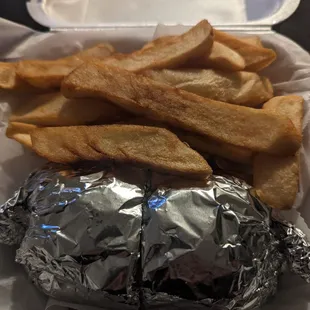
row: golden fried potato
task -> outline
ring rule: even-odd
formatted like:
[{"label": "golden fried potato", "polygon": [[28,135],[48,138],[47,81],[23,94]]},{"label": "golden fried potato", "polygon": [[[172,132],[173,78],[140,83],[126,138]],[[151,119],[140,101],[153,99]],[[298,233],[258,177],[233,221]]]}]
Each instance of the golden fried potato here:
[{"label": "golden fried potato", "polygon": [[49,127],[37,129],[31,133],[33,148],[39,155],[53,162],[66,163],[70,163],[85,160],[113,160],[123,163],[130,163],[153,169],[157,171],[180,175],[187,175],[204,178],[213,172],[203,157],[180,141],[177,136],[165,129],[161,128],[130,125],[108,125],[106,126],[83,126],[61,127]]},{"label": "golden fried potato", "polygon": [[246,42],[238,37],[214,29],[214,40],[223,44],[234,50],[240,54],[244,59],[246,64],[245,71],[251,71],[255,72],[259,71],[268,66],[276,59],[276,53],[271,49],[255,46]]},{"label": "golden fried potato", "polygon": [[115,105],[98,99],[66,99],[60,92],[38,95],[21,105],[11,114],[10,119],[11,122],[19,122],[33,124],[39,126],[68,126],[94,124],[107,124],[120,121],[128,118],[128,113]]},{"label": "golden fried potato", "polygon": [[109,44],[104,44],[102,43],[71,56],[54,60],[27,60],[17,63],[16,75],[24,81],[37,88],[44,89],[46,90],[59,88],[62,80],[67,75],[74,69],[80,65],[85,61],[88,61],[94,59],[101,60],[108,56],[110,56],[114,51],[113,47]]},{"label": "golden fried potato", "polygon": [[16,63],[0,63],[0,89],[9,90],[26,90],[33,91],[34,89],[33,87],[16,76]]},{"label": "golden fried potato", "polygon": [[301,144],[301,137],[292,123],[288,118],[272,114],[262,110],[228,104],[201,97],[191,93],[156,82],[146,77],[119,68],[106,66],[101,63],[85,63],[64,79],[62,86],[62,93],[67,97],[99,97],[109,100],[122,107],[134,113],[158,120],[173,126],[209,137],[217,141],[247,148],[253,151],[285,155],[294,154]]},{"label": "golden fried potato", "polygon": [[58,89],[64,77],[70,73],[74,69],[83,63],[83,61],[77,58],[71,58],[56,60],[30,60],[20,61],[17,65],[16,73],[19,78],[25,81],[31,85],[37,88],[44,89]]},{"label": "golden fried potato", "polygon": [[162,36],[155,39],[151,41],[146,43],[141,49],[141,50],[152,49],[158,45],[164,44],[170,40],[171,40],[177,36],[169,35],[167,36]]},{"label": "golden fried potato", "polygon": [[251,36],[238,37],[240,40],[246,43],[253,45],[257,47],[264,47],[261,40],[259,36],[253,35]]},{"label": "golden fried potato", "polygon": [[252,107],[257,107],[273,97],[273,88],[270,82],[267,78],[259,76],[258,74],[250,72],[225,72],[211,69],[205,70],[194,69],[172,70],[165,69],[161,70],[148,70],[142,73],[146,76],[156,81],[168,84],[175,87],[179,88],[198,95],[204,97],[233,104],[242,105]]},{"label": "golden fried potato", "polygon": [[197,57],[201,55],[209,53],[213,43],[212,27],[205,19],[185,33],[179,36],[169,36],[161,38],[149,43],[143,48],[130,54],[124,54],[114,55],[103,60],[102,62],[107,65],[114,66],[135,72],[139,72],[147,69],[162,68],[173,68],[178,67],[186,62],[188,59]]},{"label": "golden fried potato", "polygon": [[[89,48],[81,51],[73,56],[83,60],[84,61],[90,61],[94,59],[99,60],[105,59],[107,57],[115,53],[115,50],[113,46],[107,43],[101,43]],[[73,57],[71,56],[70,56],[66,58]]]},{"label": "golden fried potato", "polygon": [[[218,42],[213,42],[212,48],[208,52],[204,54],[199,57],[190,57],[188,61],[181,67],[196,68],[212,68],[219,69],[227,71],[242,71],[245,67],[245,62],[243,58],[237,52],[222,44]],[[142,49],[148,49],[155,46],[160,43],[171,38],[175,38],[175,36],[164,36],[146,44]]]},{"label": "golden fried potato", "polygon": [[271,207],[281,209],[291,209],[293,205],[298,192],[299,182],[299,156],[295,155],[286,157],[278,157],[265,154],[259,154],[254,159],[254,186],[256,193],[260,199]]},{"label": "golden fried potato", "polygon": [[202,68],[211,68],[218,69],[226,71],[240,71],[245,69],[245,61],[243,57],[238,53],[234,50],[228,47],[223,44],[218,42],[214,42],[210,53],[198,58],[189,60],[188,64],[189,68],[190,66]]},{"label": "golden fried potato", "polygon": [[10,122],[7,128],[6,132],[6,136],[17,141],[23,145],[27,147],[32,148],[32,145],[30,133],[35,129],[39,127],[36,126],[31,124],[26,124],[18,122]]},{"label": "golden fried potato", "polygon": [[199,135],[167,125],[158,121],[141,117],[137,117],[126,120],[126,124],[140,125],[145,126],[150,126],[162,128],[165,128],[174,133],[178,136],[180,140],[188,144],[192,148],[202,154],[215,155],[231,160],[235,162],[244,164],[248,164],[252,163],[253,154],[250,150],[232,145],[231,144],[221,143],[212,139],[208,137]]},{"label": "golden fried potato", "polygon": [[229,144],[230,143],[222,143],[208,137],[195,134],[189,132],[181,131],[175,131],[175,132],[181,140],[187,143],[194,149],[200,152],[209,154],[214,155],[220,156],[238,163],[248,164],[252,163],[253,157],[253,153],[248,149]]},{"label": "golden fried potato", "polygon": [[16,87],[17,86],[16,83],[17,83],[16,76],[15,71],[16,73],[16,67],[15,63],[0,63],[0,87],[3,89],[11,89]]},{"label": "golden fried potato", "polygon": [[263,109],[276,114],[280,115],[284,115],[289,117],[299,132],[302,133],[303,114],[304,100],[302,96],[294,95],[287,95],[285,96],[278,96],[271,99],[263,105]]},{"label": "golden fried potato", "polygon": [[[262,154],[255,155],[254,164],[254,187],[260,199],[272,207],[282,209],[288,209],[292,208],[295,199],[298,192],[299,182],[299,151],[295,155],[287,157],[279,157]],[[263,109],[279,115],[287,115],[292,121],[301,135],[302,131],[303,107],[304,101],[302,96],[289,96],[275,97],[263,105]]]}]

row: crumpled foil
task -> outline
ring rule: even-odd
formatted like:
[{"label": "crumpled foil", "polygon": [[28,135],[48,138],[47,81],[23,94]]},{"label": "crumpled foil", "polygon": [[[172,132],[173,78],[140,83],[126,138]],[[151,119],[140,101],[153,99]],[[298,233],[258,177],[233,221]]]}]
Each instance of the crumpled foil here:
[{"label": "crumpled foil", "polygon": [[[38,189],[40,184],[40,180],[44,177],[47,172],[48,167],[45,169],[39,170],[31,174],[20,189],[18,189],[10,199],[2,205],[0,207],[0,243],[10,245],[16,245],[20,244],[22,240],[29,225],[29,220],[31,212],[30,208],[28,204],[28,198],[31,196],[32,192]],[[53,166],[52,170],[55,171],[56,170],[56,166]]]},{"label": "crumpled foil", "polygon": [[107,309],[112,309],[121,304],[122,309],[136,309],[139,304],[139,293],[135,288],[137,265],[140,253],[140,238],[142,214],[142,202],[144,194],[143,188],[116,177],[108,170],[92,172],[71,174],[71,171],[55,170],[49,167],[32,175],[31,180],[36,177],[36,187],[27,198],[27,209],[31,211],[28,229],[16,256],[16,261],[24,265],[31,279],[45,293],[54,298],[99,306],[103,306]]},{"label": "crumpled foil", "polygon": [[200,308],[217,305],[227,309],[250,309],[264,302],[270,296],[276,292],[278,279],[278,275],[285,260],[283,253],[279,251],[279,241],[271,230],[270,210],[251,196],[247,185],[237,179],[214,176],[205,188],[169,189],[159,189],[149,198],[143,230],[143,286],[147,305],[174,309],[174,307],[185,309],[189,307],[188,300],[192,300],[194,307]]},{"label": "crumpled foil", "polygon": [[[213,176],[203,185],[190,187],[172,179],[168,183],[147,171],[122,168],[70,171],[50,166],[32,174],[18,194],[2,207],[8,221],[12,222],[20,216],[13,213],[21,208],[25,215],[23,226],[27,230],[15,259],[24,266],[33,282],[48,295],[60,299],[98,306],[108,309],[188,309],[245,310],[256,309],[276,293],[279,276],[285,264],[310,283],[310,246],[303,233],[292,225],[272,217],[270,209],[256,198],[247,184],[234,177]],[[1,224],[1,235],[8,228]]]}]

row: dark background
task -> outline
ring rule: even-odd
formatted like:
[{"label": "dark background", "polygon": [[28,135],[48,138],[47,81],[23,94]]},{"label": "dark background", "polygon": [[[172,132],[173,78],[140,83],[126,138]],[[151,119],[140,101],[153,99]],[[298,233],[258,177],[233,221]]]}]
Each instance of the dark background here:
[{"label": "dark background", "polygon": [[[310,0],[302,0],[300,5],[296,12],[287,20],[278,25],[273,28],[278,32],[294,40],[306,50],[310,51]],[[31,27],[37,30],[46,31],[49,30],[41,26],[31,19],[27,11],[25,4],[26,0],[0,0],[0,17]]]}]

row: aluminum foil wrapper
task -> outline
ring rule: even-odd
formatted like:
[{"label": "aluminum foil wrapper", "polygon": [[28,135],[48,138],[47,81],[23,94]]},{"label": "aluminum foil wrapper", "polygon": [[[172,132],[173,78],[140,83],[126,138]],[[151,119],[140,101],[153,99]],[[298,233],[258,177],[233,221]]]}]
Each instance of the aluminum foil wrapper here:
[{"label": "aluminum foil wrapper", "polygon": [[[15,259],[25,267],[32,281],[49,296],[64,300],[99,306],[108,309],[190,309],[243,310],[256,309],[276,293],[279,276],[284,265],[310,282],[310,246],[302,232],[290,224],[273,218],[270,209],[255,198],[247,184],[237,178],[214,176],[202,184],[156,176],[148,171],[121,167],[117,168],[71,171],[51,166],[32,174],[22,189],[22,196],[6,204],[6,212],[14,213],[18,206],[25,211],[24,227],[29,226]],[[6,217],[13,222],[14,217]]]},{"label": "aluminum foil wrapper", "polygon": [[31,195],[33,191],[37,191],[40,186],[40,180],[44,178],[47,172],[50,168],[54,171],[58,170],[57,169],[55,164],[54,166],[47,166],[43,169],[35,172],[31,174],[20,189],[18,189],[10,199],[2,205],[0,207],[0,243],[10,245],[16,245],[20,244],[22,240],[29,225],[29,220],[31,212],[30,205],[28,203],[28,199],[31,199]]},{"label": "aluminum foil wrapper", "polygon": [[[217,307],[221,309],[250,309],[255,308],[276,292],[279,272],[285,260],[283,253],[279,250],[279,241],[272,231],[271,226],[270,210],[251,195],[247,185],[237,179],[214,176],[206,188],[171,189],[159,189],[149,198],[143,230],[143,287],[146,304],[152,308],[179,309]],[[188,300],[192,301],[191,307]]]},{"label": "aluminum foil wrapper", "polygon": [[142,214],[142,202],[144,195],[143,188],[125,181],[126,177],[118,178],[108,170],[84,173],[61,170],[55,171],[50,168],[36,173],[37,179],[36,188],[27,199],[27,207],[31,212],[28,229],[16,256],[16,260],[25,267],[31,279],[45,293],[53,298],[99,306],[103,306],[107,309],[115,309],[120,307],[124,309],[136,309],[139,304],[139,292],[135,287],[136,274],[140,252],[140,238]]}]

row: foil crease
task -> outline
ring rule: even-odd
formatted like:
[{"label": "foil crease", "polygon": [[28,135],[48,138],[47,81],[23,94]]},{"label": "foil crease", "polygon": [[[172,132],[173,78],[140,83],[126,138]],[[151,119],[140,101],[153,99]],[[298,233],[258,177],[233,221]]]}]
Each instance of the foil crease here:
[{"label": "foil crease", "polygon": [[0,243],[10,245],[16,245],[20,244],[22,240],[29,225],[29,219],[31,212],[28,203],[28,199],[31,195],[33,191],[35,191],[39,188],[41,179],[46,173],[46,169],[48,170],[51,168],[54,172],[57,167],[46,166],[46,168],[33,172],[24,183],[22,187],[18,189],[10,199],[2,205],[0,207]]},{"label": "foil crease", "polygon": [[[15,211],[20,207],[27,212],[22,224],[27,230],[16,256],[16,260],[25,267],[31,279],[43,292],[52,297],[72,302],[99,306],[105,309],[183,309],[248,310],[258,308],[276,293],[279,275],[285,265],[309,282],[310,278],[310,246],[303,233],[292,225],[273,217],[271,210],[254,196],[249,185],[239,179],[231,177],[213,176],[206,182],[195,183],[126,167],[67,170],[62,167],[49,166],[31,175],[24,185],[6,205],[5,212],[13,215],[6,218],[14,222]],[[0,231],[7,230],[4,224]]]},{"label": "foil crease", "polygon": [[23,238],[27,228],[28,224],[29,213],[23,206],[23,189],[21,188],[14,193],[14,195],[7,202],[0,207],[0,243],[10,245],[20,244]]},{"label": "foil crease", "polygon": [[281,219],[279,219],[273,223],[274,229],[278,237],[281,242],[281,246],[285,255],[289,268],[293,273],[298,275],[304,279],[308,283],[310,283],[310,245],[304,233],[293,225]]},{"label": "foil crease", "polygon": [[24,266],[33,282],[45,293],[53,298],[99,306],[104,305],[106,309],[114,309],[121,304],[123,309],[136,309],[139,303],[138,292],[135,288],[137,265],[140,253],[140,238],[142,211],[143,188],[115,177],[113,173],[105,170],[86,174],[72,174],[67,171],[55,171],[51,168],[36,174],[39,178],[36,188],[27,199],[27,205],[31,213],[28,229],[16,256],[16,261]]},{"label": "foil crease", "polygon": [[217,309],[252,309],[264,303],[267,298],[275,294],[277,288],[278,276],[282,266],[285,262],[285,258],[279,247],[279,241],[271,229],[272,220],[269,209],[252,196],[247,185],[237,179],[214,176],[205,188],[168,189],[160,188],[155,191],[148,201],[145,210],[145,218],[142,237],[144,246],[142,255],[143,285],[146,306],[151,308],[178,309],[188,309],[190,299],[193,307],[198,309],[206,307]]}]

